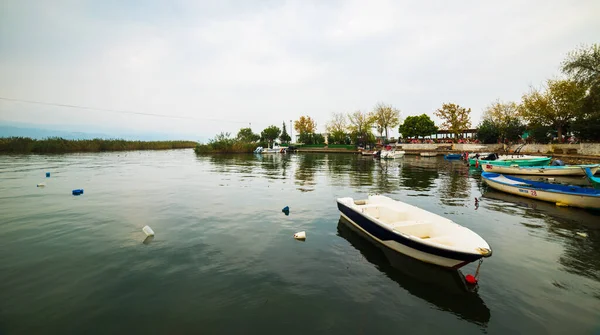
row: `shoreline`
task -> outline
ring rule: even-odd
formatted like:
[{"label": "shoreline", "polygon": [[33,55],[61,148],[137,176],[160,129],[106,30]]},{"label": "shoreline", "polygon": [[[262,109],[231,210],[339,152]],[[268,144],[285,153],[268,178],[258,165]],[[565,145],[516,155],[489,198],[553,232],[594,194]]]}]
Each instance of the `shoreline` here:
[{"label": "shoreline", "polygon": [[[600,163],[600,156],[571,154],[543,154],[554,158],[558,158],[569,164],[593,164]],[[360,154],[359,150],[336,149],[314,148],[299,148],[294,152],[301,153],[324,153],[347,154]],[[419,155],[424,152],[435,152],[437,155],[442,157],[446,154],[451,154],[462,153],[465,151],[453,150],[440,151],[419,149],[421,150],[412,150],[400,149],[405,151],[405,155]],[[522,152],[523,155],[541,155],[537,152]]]}]

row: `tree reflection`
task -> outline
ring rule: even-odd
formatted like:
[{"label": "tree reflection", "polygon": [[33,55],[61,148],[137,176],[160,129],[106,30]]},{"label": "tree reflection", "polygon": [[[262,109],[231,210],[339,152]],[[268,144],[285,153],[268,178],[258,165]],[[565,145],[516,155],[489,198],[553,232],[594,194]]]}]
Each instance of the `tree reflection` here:
[{"label": "tree reflection", "polygon": [[373,176],[373,172],[375,168],[375,162],[373,158],[369,156],[370,157],[357,156],[353,162],[353,166],[350,170],[349,177],[349,184],[354,187],[368,186],[372,185],[374,180]]},{"label": "tree reflection", "polygon": [[378,160],[375,165],[376,167],[374,175],[374,187],[376,192],[384,194],[387,193],[391,193],[398,190],[400,187],[398,180],[398,175],[400,169],[396,161],[388,160]]},{"label": "tree reflection", "polygon": [[[437,164],[430,162],[420,162],[424,160],[416,160],[402,165],[401,172],[400,184],[406,188],[413,190],[420,191],[429,190],[433,184],[434,180],[438,178],[439,176]],[[429,161],[435,161],[435,159],[428,158]]]},{"label": "tree reflection", "polygon": [[198,156],[196,160],[205,160],[208,158],[211,164],[212,169],[216,172],[223,173],[247,173],[252,174],[254,170],[257,165],[255,159],[253,155],[245,154],[215,154],[217,155],[203,156]]},{"label": "tree reflection", "polygon": [[297,167],[295,171],[295,183],[298,187],[297,189],[303,192],[308,192],[313,191],[316,184],[315,177],[315,173],[319,168],[323,166],[328,156],[317,154],[302,154],[297,156]]},{"label": "tree reflection", "polygon": [[345,185],[349,175],[351,174],[353,170],[352,168],[355,163],[357,155],[339,154],[333,154],[329,155],[328,154],[327,169],[330,178],[335,184],[340,185]]},{"label": "tree reflection", "polygon": [[451,165],[451,170],[448,171],[446,176],[441,179],[441,183],[439,191],[440,195],[440,200],[444,205],[453,206],[463,206],[464,202],[459,199],[466,199],[470,198],[470,182],[468,176],[468,168],[458,165]]}]

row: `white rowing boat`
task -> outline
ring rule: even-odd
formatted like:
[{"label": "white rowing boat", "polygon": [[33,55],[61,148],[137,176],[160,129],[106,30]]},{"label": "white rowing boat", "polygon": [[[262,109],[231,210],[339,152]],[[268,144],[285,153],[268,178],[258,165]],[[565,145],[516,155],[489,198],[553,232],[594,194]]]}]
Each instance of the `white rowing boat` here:
[{"label": "white rowing boat", "polygon": [[380,155],[380,158],[385,159],[392,159],[404,157],[405,151],[388,150],[386,151],[382,151]]},{"label": "white rowing boat", "polygon": [[378,242],[398,252],[425,262],[449,268],[459,268],[467,264],[485,257],[491,256],[492,250],[486,241],[471,230],[443,217],[414,206],[379,195],[371,195],[365,200],[354,200],[350,198],[337,198],[338,207],[342,216],[355,226]]}]

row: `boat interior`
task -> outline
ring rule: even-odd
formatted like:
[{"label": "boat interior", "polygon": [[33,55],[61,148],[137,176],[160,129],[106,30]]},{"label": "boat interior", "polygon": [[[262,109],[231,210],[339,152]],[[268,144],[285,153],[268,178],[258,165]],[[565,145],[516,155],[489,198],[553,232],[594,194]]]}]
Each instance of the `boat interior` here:
[{"label": "boat interior", "polygon": [[[430,242],[450,246],[459,245],[463,239],[461,238],[462,228],[451,221],[437,216],[431,218],[431,213],[423,211],[417,211],[393,207],[387,204],[369,204],[367,200],[358,200],[353,203],[358,206],[363,214],[366,214],[376,219],[396,232],[406,235],[409,235]],[[435,221],[439,222],[441,220],[446,220],[448,224],[436,224]]]}]

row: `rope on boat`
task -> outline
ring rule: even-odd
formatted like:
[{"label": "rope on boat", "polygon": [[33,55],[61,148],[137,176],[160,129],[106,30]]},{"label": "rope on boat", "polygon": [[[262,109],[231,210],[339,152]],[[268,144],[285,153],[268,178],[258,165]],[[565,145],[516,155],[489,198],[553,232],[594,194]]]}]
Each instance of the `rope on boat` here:
[{"label": "rope on boat", "polygon": [[477,280],[478,279],[480,270],[480,268],[483,262],[483,258],[480,258],[479,263],[474,276]]}]

